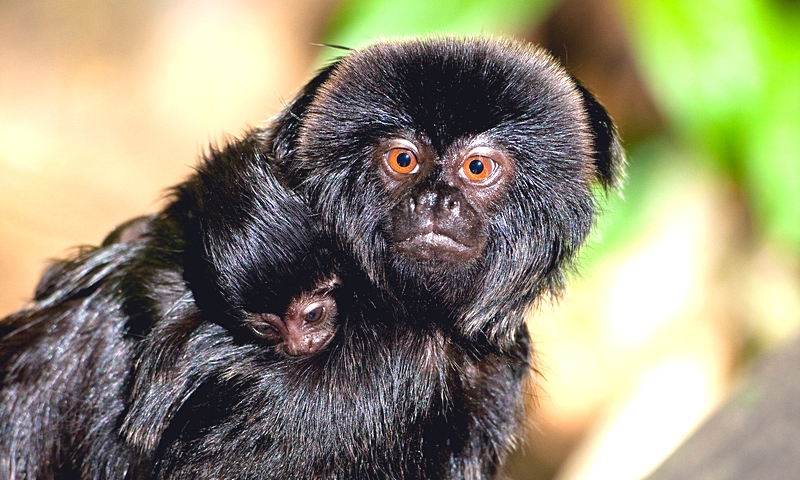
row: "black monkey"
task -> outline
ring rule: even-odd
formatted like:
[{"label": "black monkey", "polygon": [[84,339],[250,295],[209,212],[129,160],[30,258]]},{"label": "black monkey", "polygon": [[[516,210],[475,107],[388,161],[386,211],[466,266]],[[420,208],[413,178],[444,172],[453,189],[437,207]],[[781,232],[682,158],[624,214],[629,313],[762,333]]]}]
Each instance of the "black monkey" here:
[{"label": "black monkey", "polygon": [[[289,355],[296,355],[314,353],[327,345],[337,328],[337,305],[332,294],[341,284],[337,276],[333,275],[328,278],[318,278],[309,291],[300,291],[289,302],[282,314],[270,312],[249,313],[243,318],[244,323],[257,336],[280,351]],[[135,218],[124,223],[113,230],[103,241],[101,246],[106,246],[116,243],[132,242],[140,239],[150,232],[155,216]],[[53,265],[44,275],[37,290],[37,297],[50,285],[51,278],[57,276],[66,262],[60,262]],[[280,197],[286,194],[282,186],[274,185],[279,213],[282,202],[290,202],[294,200]],[[307,228],[298,231],[294,229],[295,234],[314,232]]]},{"label": "black monkey", "polygon": [[[522,385],[531,364],[532,351],[523,316],[544,294],[560,292],[563,274],[590,229],[595,213],[593,185],[616,186],[622,158],[616,132],[605,110],[545,52],[508,40],[434,38],[380,43],[352,53],[320,72],[267,127],[212,153],[193,178],[176,188],[174,202],[126,242],[122,234],[101,248],[50,268],[31,308],[9,317],[0,331],[0,474],[12,478],[491,478],[513,442],[522,412]],[[332,280],[336,314],[326,340],[307,354],[295,354],[253,341],[253,321],[266,312],[288,312],[292,302]]]},{"label": "black monkey", "polygon": [[223,367],[223,360],[193,349],[208,341],[247,352],[279,367],[325,349],[338,329],[336,300],[342,288],[321,234],[304,200],[278,183],[269,166],[262,148],[244,139],[219,150],[212,150],[195,175],[173,191],[174,202],[161,214],[130,220],[111,232],[98,248],[83,248],[74,258],[55,262],[43,275],[30,306],[0,322],[0,478],[151,478],[154,448],[182,403]]}]

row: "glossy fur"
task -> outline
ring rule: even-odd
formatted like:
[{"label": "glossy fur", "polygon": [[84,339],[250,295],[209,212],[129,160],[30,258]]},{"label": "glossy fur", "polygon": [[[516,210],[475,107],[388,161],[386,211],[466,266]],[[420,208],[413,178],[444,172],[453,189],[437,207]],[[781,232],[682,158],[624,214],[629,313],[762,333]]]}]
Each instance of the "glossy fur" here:
[{"label": "glossy fur", "polygon": [[[615,186],[622,159],[615,130],[603,108],[546,54],[531,47],[503,40],[437,38],[375,45],[350,54],[319,73],[269,125],[210,153],[194,176],[174,190],[174,201],[159,215],[134,221],[113,232],[102,246],[53,265],[45,275],[30,306],[0,323],[0,478],[330,479],[492,478],[513,442],[523,413],[523,384],[531,366],[532,351],[523,316],[544,294],[561,290],[564,272],[591,227],[595,212],[592,185]],[[327,344],[307,354],[287,355],[246,327],[255,314],[285,311],[293,299],[333,276],[340,282],[332,293],[337,309],[335,332]],[[409,199],[456,197],[462,208],[439,223],[446,232],[450,225],[469,226],[464,242],[480,246],[468,255],[449,255],[433,246],[424,256],[398,247],[399,232],[419,227],[418,209],[407,210]],[[455,151],[472,142],[490,145],[509,159],[501,185],[490,192],[452,184],[443,167]],[[395,182],[381,173],[382,146],[398,138],[420,146],[427,162],[422,174]]]}]

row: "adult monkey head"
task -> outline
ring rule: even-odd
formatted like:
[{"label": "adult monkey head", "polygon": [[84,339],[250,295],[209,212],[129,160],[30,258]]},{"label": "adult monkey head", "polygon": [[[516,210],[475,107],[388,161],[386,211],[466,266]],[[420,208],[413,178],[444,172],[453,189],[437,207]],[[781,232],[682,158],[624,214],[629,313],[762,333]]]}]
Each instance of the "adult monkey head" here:
[{"label": "adult monkey head", "polygon": [[484,335],[499,345],[513,345],[525,312],[539,296],[561,291],[564,271],[592,227],[596,211],[593,184],[616,187],[624,159],[615,128],[603,107],[542,49],[513,41],[479,38],[460,40],[446,37],[399,43],[383,42],[352,53],[322,72],[278,119],[272,148],[291,182],[308,193],[312,205],[345,251],[349,251],[372,280],[408,308],[441,309],[443,322],[454,322],[465,336]]}]

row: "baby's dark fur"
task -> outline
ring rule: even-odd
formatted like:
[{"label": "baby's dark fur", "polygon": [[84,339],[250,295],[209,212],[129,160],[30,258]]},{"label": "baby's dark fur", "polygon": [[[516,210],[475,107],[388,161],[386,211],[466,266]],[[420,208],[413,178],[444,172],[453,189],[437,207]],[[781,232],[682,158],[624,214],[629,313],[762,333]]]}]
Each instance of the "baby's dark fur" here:
[{"label": "baby's dark fur", "polygon": [[[330,478],[491,478],[513,443],[523,411],[522,384],[530,368],[532,352],[523,316],[542,295],[562,289],[562,274],[592,226],[595,211],[592,185],[615,186],[622,159],[616,133],[604,109],[547,55],[528,46],[502,40],[445,38],[380,44],[353,53],[322,71],[270,125],[211,153],[192,178],[175,189],[173,202],[160,214],[125,225],[100,246],[53,265],[41,281],[32,305],[0,323],[0,478],[264,478],[287,479]],[[246,320],[264,312],[284,312],[292,299],[315,288],[322,277],[340,281],[333,294],[337,309],[335,332],[325,346],[304,355],[288,355],[255,337]],[[447,169],[474,143],[503,157],[502,177],[492,187],[466,183]],[[398,179],[381,170],[387,143],[401,140],[419,149],[421,168],[418,174]],[[409,249],[397,232],[424,232],[423,228],[458,237],[445,243],[410,238],[429,250],[422,256]],[[453,256],[454,240],[473,247]]]}]

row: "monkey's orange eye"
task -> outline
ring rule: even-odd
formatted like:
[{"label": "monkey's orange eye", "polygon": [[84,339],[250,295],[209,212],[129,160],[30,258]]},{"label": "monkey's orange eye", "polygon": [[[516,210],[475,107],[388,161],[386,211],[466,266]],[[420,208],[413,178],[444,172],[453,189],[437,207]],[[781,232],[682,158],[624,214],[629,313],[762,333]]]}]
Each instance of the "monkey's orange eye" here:
[{"label": "monkey's orange eye", "polygon": [[386,161],[390,168],[395,172],[402,174],[412,174],[417,172],[419,167],[415,153],[411,150],[406,148],[391,148],[386,155]]},{"label": "monkey's orange eye", "polygon": [[463,173],[468,180],[479,183],[484,181],[490,177],[495,167],[495,163],[491,158],[482,156],[469,156],[462,165],[462,169]]}]

